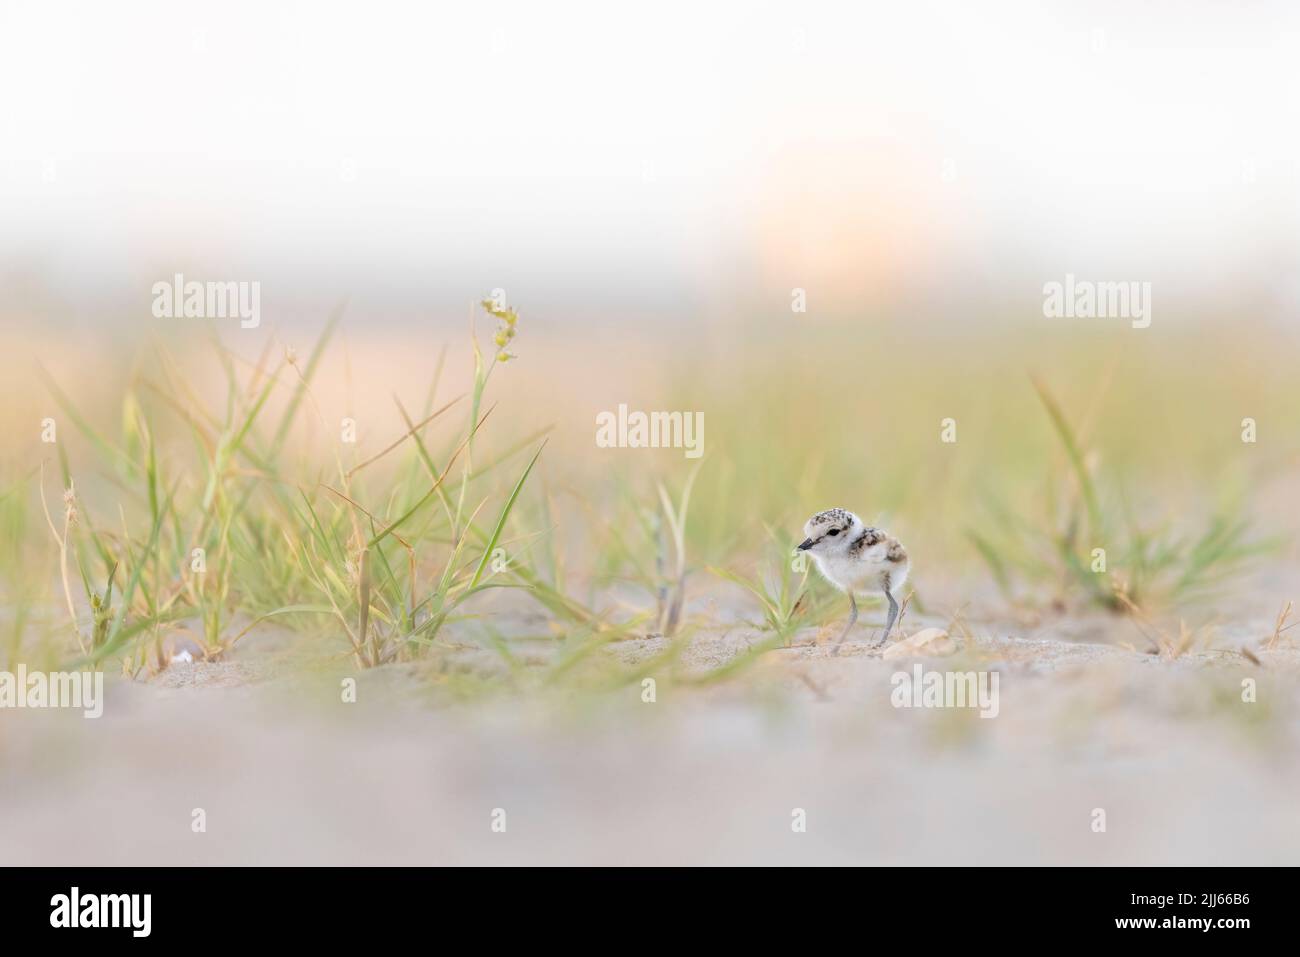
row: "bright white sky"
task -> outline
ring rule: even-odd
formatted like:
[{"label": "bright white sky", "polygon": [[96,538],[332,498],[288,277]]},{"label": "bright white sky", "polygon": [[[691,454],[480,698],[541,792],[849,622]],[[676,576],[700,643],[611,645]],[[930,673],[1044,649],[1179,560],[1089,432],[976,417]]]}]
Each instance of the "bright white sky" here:
[{"label": "bright white sky", "polygon": [[1133,279],[1168,273],[1210,279],[1294,269],[1300,222],[1300,5],[1283,3],[703,3],[625,5],[604,3],[77,3],[0,1],[0,269],[29,268],[70,290],[119,290],[187,266],[239,278],[281,274],[326,287],[382,286],[419,292],[439,283],[488,283],[502,273],[534,282],[620,282],[632,289],[698,285],[733,261],[824,273],[827,281],[865,259],[887,261],[892,274],[954,268],[1061,273],[1068,267]]}]

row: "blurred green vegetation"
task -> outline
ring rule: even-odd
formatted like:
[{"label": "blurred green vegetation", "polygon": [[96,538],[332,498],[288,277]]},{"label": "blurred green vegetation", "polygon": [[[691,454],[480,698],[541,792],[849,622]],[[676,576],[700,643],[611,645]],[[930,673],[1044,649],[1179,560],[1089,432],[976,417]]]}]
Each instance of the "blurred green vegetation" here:
[{"label": "blurred green vegetation", "polygon": [[[470,372],[445,370],[466,343],[425,357],[412,400],[401,342],[391,345],[393,407],[365,445],[342,445],[321,412],[340,383],[320,380],[320,366],[336,342],[337,316],[303,357],[271,343],[253,360],[212,339],[202,362],[220,372],[222,394],[197,385],[167,342],[147,346],[121,383],[44,379],[41,408],[56,408],[60,441],[53,447],[13,438],[0,479],[0,578],[4,659],[119,662],[133,675],[166,666],[165,637],[183,627],[215,658],[269,619],[319,639],[323,648],[362,667],[420,658],[466,639],[495,652],[518,674],[518,636],[560,644],[549,679],[634,680],[594,664],[607,644],[635,634],[663,635],[670,660],[696,630],[740,621],[768,634],[761,650],[840,613],[835,594],[791,560],[797,531],[811,512],[842,505],[901,537],[912,553],[919,609],[949,613],[975,600],[1044,609],[1181,610],[1234,584],[1263,557],[1291,544],[1292,527],[1259,502],[1264,491],[1293,489],[1300,455],[1300,406],[1289,399],[1285,353],[1260,349],[1269,331],[1220,327],[1061,331],[1059,326],[981,328],[763,322],[611,353],[606,337],[530,351],[528,323],[485,302],[479,334],[494,342],[484,355],[472,339]],[[596,449],[591,415],[641,396],[645,408],[704,413],[705,458],[691,461],[678,450]],[[525,606],[547,623],[541,634],[512,622]],[[1258,422],[1259,442],[1242,442],[1242,419]]]}]

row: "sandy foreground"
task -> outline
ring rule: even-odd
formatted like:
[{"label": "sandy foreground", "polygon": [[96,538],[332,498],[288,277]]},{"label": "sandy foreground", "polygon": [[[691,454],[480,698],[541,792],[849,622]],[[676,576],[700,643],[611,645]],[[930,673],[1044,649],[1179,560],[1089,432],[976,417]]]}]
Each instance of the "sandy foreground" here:
[{"label": "sandy foreground", "polygon": [[[1221,636],[1216,648],[1172,659],[1094,642],[1054,638],[1046,625],[1016,637],[978,638],[950,657],[884,660],[859,637],[831,656],[827,633],[805,632],[734,680],[702,688],[666,682],[647,703],[640,683],[597,695],[531,693],[525,699],[449,702],[426,671],[402,665],[360,675],[355,703],[342,702],[339,674],[288,669],[275,639],[252,640],[221,663],[177,664],[149,682],[109,681],[104,717],[88,721],[73,711],[0,712],[0,864],[317,864],[1291,864],[1300,859],[1295,797],[1300,789],[1300,653],[1287,645],[1246,658]],[[892,676],[919,663],[924,668],[998,674],[997,716],[982,719],[977,709],[903,708],[891,704]],[[688,662],[700,670],[718,666],[758,638],[739,628],[693,642]],[[614,652],[629,662],[651,658],[663,639],[620,642]],[[1243,642],[1272,628],[1263,619],[1238,625]],[[1243,679],[1255,679],[1255,702],[1242,701]],[[193,830],[195,808],[203,810],[206,831]]]}]

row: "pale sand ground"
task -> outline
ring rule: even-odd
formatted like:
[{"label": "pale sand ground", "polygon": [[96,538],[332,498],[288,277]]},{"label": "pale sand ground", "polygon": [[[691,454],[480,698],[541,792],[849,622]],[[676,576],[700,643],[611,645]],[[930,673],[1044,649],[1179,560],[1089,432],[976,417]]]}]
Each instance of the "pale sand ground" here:
[{"label": "pale sand ground", "polygon": [[[890,676],[910,663],[880,660],[852,641],[837,658],[820,645],[774,651],[740,680],[702,689],[661,683],[655,704],[642,703],[640,686],[577,701],[561,696],[457,705],[408,666],[361,675],[358,704],[341,703],[337,675],[297,674],[255,641],[221,664],[178,665],[150,683],[112,682],[103,719],[51,712],[0,712],[0,864],[720,864],[1296,864],[1300,859],[1295,797],[1300,787],[1300,652],[1259,652],[1260,666],[1227,649],[1168,660],[1097,644],[1055,640],[1062,628],[1048,623],[1022,638],[985,638],[955,658],[926,660],[929,667],[996,669],[1000,676],[1000,715],[985,721],[972,712],[895,709],[890,703]],[[755,640],[753,631],[737,627],[724,636],[700,639],[688,659],[695,668],[712,667]],[[617,654],[630,660],[652,656],[660,638],[620,644]],[[1131,642],[1132,628],[1101,617],[1087,627]],[[1242,641],[1272,631],[1263,618],[1236,626]],[[1258,704],[1240,701],[1244,677],[1258,680]],[[493,808],[506,809],[507,833],[490,830]],[[807,833],[791,832],[794,808],[807,811]],[[191,810],[206,811],[207,833],[191,831]],[[1091,830],[1095,807],[1106,810],[1106,833]]]}]

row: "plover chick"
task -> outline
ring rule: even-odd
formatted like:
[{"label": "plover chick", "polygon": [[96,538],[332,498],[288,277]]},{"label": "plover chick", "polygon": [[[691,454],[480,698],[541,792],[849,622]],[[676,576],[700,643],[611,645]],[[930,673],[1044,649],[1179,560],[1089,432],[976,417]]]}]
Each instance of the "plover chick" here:
[{"label": "plover chick", "polygon": [[835,508],[817,513],[804,526],[806,538],[797,548],[812,555],[820,573],[831,583],[849,595],[851,608],[849,621],[836,643],[836,650],[855,624],[858,613],[855,597],[856,590],[881,589],[889,603],[888,622],[877,646],[886,640],[898,617],[899,606],[896,599],[908,577],[911,563],[901,543],[883,530],[865,526],[856,515],[842,508]]}]

